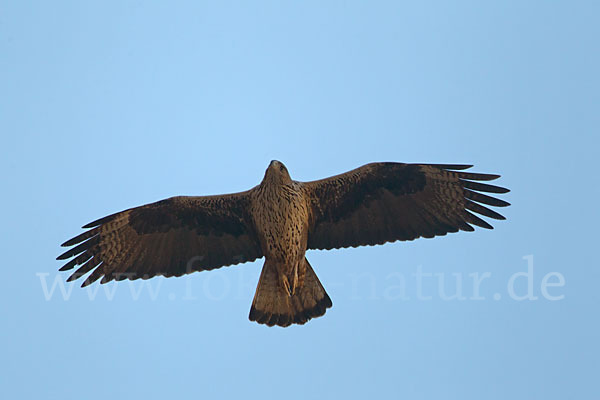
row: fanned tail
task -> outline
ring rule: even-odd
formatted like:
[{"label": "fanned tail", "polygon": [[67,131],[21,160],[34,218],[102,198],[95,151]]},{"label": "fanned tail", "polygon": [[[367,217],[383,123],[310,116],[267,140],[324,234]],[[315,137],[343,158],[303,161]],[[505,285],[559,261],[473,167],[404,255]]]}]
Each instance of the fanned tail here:
[{"label": "fanned tail", "polygon": [[249,315],[249,320],[270,326],[278,325],[284,327],[294,324],[303,324],[313,318],[319,317],[325,314],[327,308],[332,307],[332,302],[306,258],[305,261],[306,270],[302,285],[295,290],[295,294],[291,295],[281,286],[276,266],[267,260],[263,267]]}]

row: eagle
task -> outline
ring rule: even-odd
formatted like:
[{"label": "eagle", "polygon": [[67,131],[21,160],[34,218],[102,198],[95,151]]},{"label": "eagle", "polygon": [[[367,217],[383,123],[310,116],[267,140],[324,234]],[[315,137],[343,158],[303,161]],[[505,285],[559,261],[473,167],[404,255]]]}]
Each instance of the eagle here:
[{"label": "eagle", "polygon": [[292,180],[286,166],[275,159],[269,165],[261,183],[250,190],[232,194],[205,196],[179,196],[125,210],[96,220],[82,227],[87,231],[61,244],[70,249],[58,256],[58,260],[69,260],[59,271],[65,271],[81,266],[66,279],[71,282],[89,273],[82,284],[82,288],[100,279],[102,284],[112,281],[147,279],[159,275],[171,277],[228,266],[265,258],[249,314],[249,319],[268,326],[301,324],[325,314],[332,302],[304,254],[310,249],[326,250],[442,236],[450,232],[473,231],[475,226],[492,229],[491,225],[475,214],[498,220],[506,218],[485,206],[506,207],[508,202],[482,193],[504,194],[510,190],[482,182],[498,179],[499,175],[465,172],[473,165],[435,164],[415,164],[391,162],[371,163],[345,173],[316,181],[304,182]]}]

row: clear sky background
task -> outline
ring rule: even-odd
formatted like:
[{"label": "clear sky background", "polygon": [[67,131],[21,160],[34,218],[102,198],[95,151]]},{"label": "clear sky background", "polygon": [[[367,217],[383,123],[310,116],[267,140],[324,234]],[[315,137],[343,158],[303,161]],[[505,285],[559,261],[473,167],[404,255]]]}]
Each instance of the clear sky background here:
[{"label": "clear sky background", "polygon": [[[600,8],[595,1],[412,2],[302,1],[214,1],[0,1],[0,178],[1,195],[0,386],[1,398],[86,399],[301,398],[524,399],[599,399],[598,254],[598,136],[600,97]],[[295,180],[312,180],[342,172],[372,161],[473,163],[476,171],[503,174],[498,183],[511,189],[505,221],[493,221],[496,229],[372,247],[307,254],[334,303],[325,317],[287,328],[267,328],[246,319],[263,261],[183,277],[80,287],[80,282],[64,284],[67,274],[57,272],[61,242],[79,233],[81,225],[113,212],[176,195],[215,194],[245,190],[259,183],[271,159],[283,160]],[[472,276],[487,276],[476,295]],[[450,299],[460,282],[462,299]]]}]

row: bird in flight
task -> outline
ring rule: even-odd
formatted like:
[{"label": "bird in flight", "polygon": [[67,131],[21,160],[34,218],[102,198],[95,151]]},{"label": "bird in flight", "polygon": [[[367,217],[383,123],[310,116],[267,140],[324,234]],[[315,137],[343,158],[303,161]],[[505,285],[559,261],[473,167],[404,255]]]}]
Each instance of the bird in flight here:
[{"label": "bird in flight", "polygon": [[159,275],[170,277],[252,261],[264,257],[265,261],[250,310],[249,319],[268,326],[302,324],[313,318],[324,315],[332,302],[305,256],[306,250],[342,248],[434,237],[461,230],[474,231],[473,226],[492,229],[490,224],[473,213],[499,220],[506,218],[485,206],[505,207],[510,203],[480,192],[502,194],[510,190],[481,182],[495,180],[499,175],[464,172],[472,165],[412,164],[389,162],[371,163],[339,175],[311,182],[293,181],[283,163],[274,160],[270,163],[260,184],[245,192],[210,196],[178,196],[109,215],[83,226],[86,231],[62,244],[70,249],[58,256],[58,260],[69,260],[59,271],[65,271],[81,265],[66,281],[72,281],[90,273],[83,282],[82,288],[101,278],[101,283],[131,279],[146,279]]}]

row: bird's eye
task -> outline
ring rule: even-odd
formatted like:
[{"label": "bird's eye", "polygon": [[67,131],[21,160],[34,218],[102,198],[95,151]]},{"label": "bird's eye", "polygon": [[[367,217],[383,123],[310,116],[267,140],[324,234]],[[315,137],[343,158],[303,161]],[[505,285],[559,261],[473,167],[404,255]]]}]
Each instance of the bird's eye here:
[{"label": "bird's eye", "polygon": [[280,171],[284,172],[286,169],[284,165],[280,165]]}]

